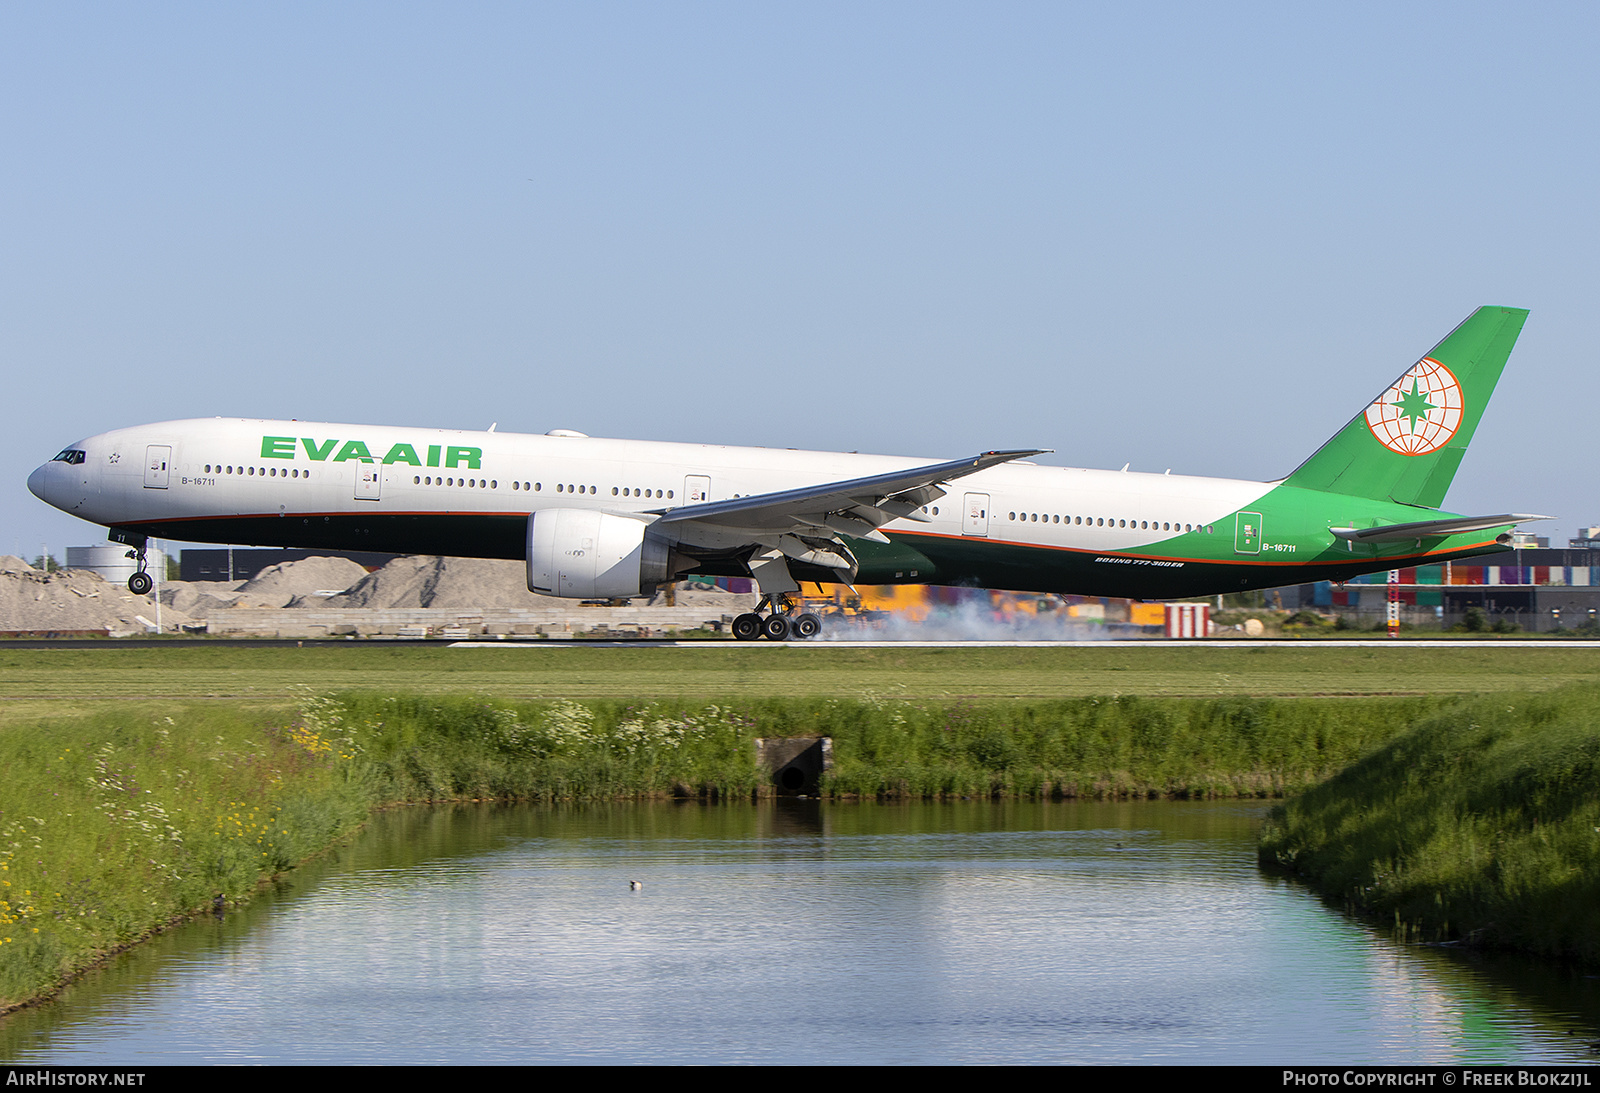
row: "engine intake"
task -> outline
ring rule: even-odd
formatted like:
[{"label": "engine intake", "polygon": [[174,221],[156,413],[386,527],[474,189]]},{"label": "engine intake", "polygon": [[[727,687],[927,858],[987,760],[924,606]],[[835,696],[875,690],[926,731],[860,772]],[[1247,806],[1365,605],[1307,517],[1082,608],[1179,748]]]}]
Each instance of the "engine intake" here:
[{"label": "engine intake", "polygon": [[570,598],[623,598],[648,594],[657,585],[674,579],[671,544],[648,533],[648,523],[631,517],[585,509],[555,508],[529,514],[527,526],[527,587],[535,593]]}]

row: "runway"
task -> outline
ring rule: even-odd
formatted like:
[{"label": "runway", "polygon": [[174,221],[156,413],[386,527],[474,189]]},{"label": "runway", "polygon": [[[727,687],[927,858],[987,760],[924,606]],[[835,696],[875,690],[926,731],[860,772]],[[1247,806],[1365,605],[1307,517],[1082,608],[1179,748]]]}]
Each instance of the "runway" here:
[{"label": "runway", "polygon": [[568,640],[507,640],[487,641],[457,641],[448,643],[449,648],[474,649],[536,648],[678,648],[695,649],[718,648],[740,649],[783,648],[920,648],[939,649],[962,648],[986,649],[1001,648],[1268,648],[1293,649],[1408,648],[1431,649],[1449,648],[1498,649],[1600,649],[1600,640],[1541,640],[1537,639],[1445,640],[1345,639],[1313,640],[1232,639],[1038,640],[818,640],[804,641],[670,640],[604,639]]},{"label": "runway", "polygon": [[844,649],[1151,648],[1290,649],[1410,648],[1425,649],[1600,649],[1600,640],[1530,638],[1466,640],[1365,638],[1361,639],[1114,639],[1094,640],[980,639],[960,640],[818,639],[807,641],[739,641],[731,638],[690,640],[619,638],[510,638],[491,640],[377,637],[301,639],[286,638],[102,639],[65,638],[11,639],[0,642],[0,649],[30,649],[115,650],[173,648],[369,648],[373,646],[405,646],[462,649],[708,649],[819,648]]}]

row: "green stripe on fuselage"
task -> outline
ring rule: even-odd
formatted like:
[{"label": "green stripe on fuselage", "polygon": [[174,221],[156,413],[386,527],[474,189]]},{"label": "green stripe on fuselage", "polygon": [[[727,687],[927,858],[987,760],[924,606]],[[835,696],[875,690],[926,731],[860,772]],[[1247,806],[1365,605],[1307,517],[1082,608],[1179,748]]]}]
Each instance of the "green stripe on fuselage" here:
[{"label": "green stripe on fuselage", "polygon": [[[851,544],[861,564],[858,583],[931,583],[1147,599],[1196,596],[1327,580],[1340,582],[1362,574],[1504,552],[1510,548],[1494,541],[1501,528],[1379,544],[1351,544],[1330,534],[1330,527],[1376,527],[1415,521],[1421,515],[1416,507],[1279,485],[1240,510],[1208,524],[1211,529],[1156,538],[1140,545],[1108,550],[1007,541],[1003,525],[986,537],[941,535],[915,531],[891,533],[893,548],[858,540]],[[1255,525],[1251,537],[1240,534],[1244,521]],[[1427,517],[1453,515],[1426,509]]]}]

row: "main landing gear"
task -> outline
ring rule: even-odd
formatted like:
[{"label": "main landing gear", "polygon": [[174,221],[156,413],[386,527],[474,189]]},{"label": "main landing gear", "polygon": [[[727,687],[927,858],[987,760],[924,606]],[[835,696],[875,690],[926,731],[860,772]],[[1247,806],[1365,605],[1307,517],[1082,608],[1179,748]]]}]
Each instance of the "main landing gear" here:
[{"label": "main landing gear", "polygon": [[[821,618],[810,612],[793,615],[794,605],[787,595],[763,595],[755,611],[741,614],[734,619],[731,629],[735,638],[742,641],[751,641],[764,637],[771,641],[802,640],[816,636],[821,630]],[[764,616],[759,612],[770,607],[770,613]]]},{"label": "main landing gear", "polygon": [[127,586],[132,594],[140,596],[148,595],[153,587],[153,580],[147,572],[146,545],[141,541],[135,548],[128,551],[125,556],[136,560],[137,571],[128,578]]}]

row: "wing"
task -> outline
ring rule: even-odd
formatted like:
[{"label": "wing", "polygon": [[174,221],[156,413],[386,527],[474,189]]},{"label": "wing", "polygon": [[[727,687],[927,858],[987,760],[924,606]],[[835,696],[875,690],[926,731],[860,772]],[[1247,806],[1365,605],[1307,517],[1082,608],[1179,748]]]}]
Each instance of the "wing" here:
[{"label": "wing", "polygon": [[655,524],[657,530],[672,532],[685,546],[725,550],[752,547],[748,564],[765,591],[792,591],[796,586],[787,573],[786,558],[839,571],[852,580],[857,563],[844,539],[850,537],[889,542],[877,529],[895,519],[928,521],[921,508],[946,494],[942,484],[996,465],[1049,451],[1031,449],[987,452],[977,456],[861,478],[663,510]]}]

